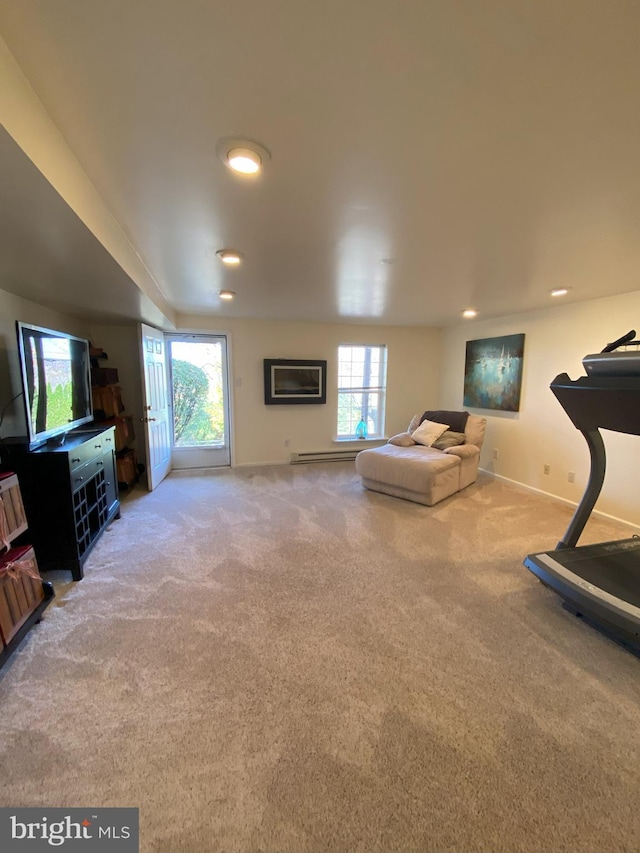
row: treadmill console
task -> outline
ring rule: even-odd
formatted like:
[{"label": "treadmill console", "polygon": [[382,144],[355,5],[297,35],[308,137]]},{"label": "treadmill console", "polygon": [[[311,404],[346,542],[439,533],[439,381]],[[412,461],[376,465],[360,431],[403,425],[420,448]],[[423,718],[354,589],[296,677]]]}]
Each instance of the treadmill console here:
[{"label": "treadmill console", "polygon": [[601,353],[586,355],[582,361],[587,375],[594,377],[607,377],[640,376],[640,351],[615,351],[622,346],[639,346],[640,342],[635,340],[636,330],[632,330],[625,335],[605,347]]}]

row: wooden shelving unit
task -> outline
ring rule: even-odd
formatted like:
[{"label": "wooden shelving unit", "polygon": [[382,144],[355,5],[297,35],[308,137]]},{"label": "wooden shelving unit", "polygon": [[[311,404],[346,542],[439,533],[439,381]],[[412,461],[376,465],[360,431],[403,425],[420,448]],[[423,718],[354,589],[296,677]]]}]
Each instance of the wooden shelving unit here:
[{"label": "wooden shelving unit", "polygon": [[137,482],[139,475],[136,453],[132,445],[135,439],[135,434],[132,417],[126,414],[122,396],[117,368],[100,366],[100,361],[108,360],[108,356],[102,349],[91,346],[91,375],[94,416],[98,425],[107,427],[112,425],[115,429],[116,468],[118,485],[121,490],[129,489]]},{"label": "wooden shelving unit", "polygon": [[0,666],[15,649],[33,624],[39,621],[42,613],[54,596],[52,583],[42,581],[40,576],[33,547],[26,545],[13,548],[13,541],[26,532],[28,528],[18,477],[13,473],[0,473]]}]

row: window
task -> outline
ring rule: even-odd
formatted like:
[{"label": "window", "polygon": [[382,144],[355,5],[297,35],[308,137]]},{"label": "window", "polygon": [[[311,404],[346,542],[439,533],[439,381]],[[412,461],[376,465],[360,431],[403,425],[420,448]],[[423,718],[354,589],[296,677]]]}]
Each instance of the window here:
[{"label": "window", "polygon": [[340,345],[338,356],[338,438],[355,438],[357,425],[362,420],[366,424],[368,437],[382,437],[384,433],[384,422],[386,375],[386,346]]}]

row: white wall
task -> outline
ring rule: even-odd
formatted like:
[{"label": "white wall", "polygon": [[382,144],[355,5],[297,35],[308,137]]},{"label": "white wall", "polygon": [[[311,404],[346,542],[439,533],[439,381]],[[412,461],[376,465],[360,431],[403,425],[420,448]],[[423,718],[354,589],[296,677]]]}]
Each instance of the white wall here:
[{"label": "white wall", "polygon": [[[639,292],[580,303],[560,305],[528,314],[484,321],[477,320],[443,330],[442,373],[440,401],[443,408],[457,409],[462,407],[466,341],[496,336],[525,333],[525,345],[521,405],[518,414],[472,409],[489,420],[481,460],[481,467],[514,481],[576,503],[582,497],[589,473],[589,454],[585,440],[575,428],[549,388],[556,375],[565,372],[574,380],[583,375],[582,358],[589,353],[599,352],[608,343],[635,327],[640,334],[640,296]],[[640,472],[640,437],[603,431],[607,456],[607,472],[603,490],[595,510],[640,526],[640,490],[637,485]],[[568,482],[568,471],[576,472],[575,485]],[[542,473],[545,463],[552,467],[549,476]],[[493,449],[498,449],[499,459],[492,459]]]},{"label": "white wall", "polygon": [[8,406],[10,399],[22,391],[15,324],[16,320],[43,326],[83,337],[88,337],[88,327],[78,320],[0,290],[0,411],[7,406],[0,430],[0,438],[16,435],[26,435],[26,427],[23,402],[20,398]]},{"label": "white wall", "polygon": [[[179,324],[181,331],[228,333],[230,354],[233,462],[238,465],[288,463],[292,452],[330,450],[335,448],[337,405],[337,351],[340,343],[385,344],[388,352],[387,378],[386,435],[403,431],[414,413],[437,405],[440,370],[440,330],[414,327],[363,326],[226,320],[222,329],[214,318],[182,317]],[[88,325],[0,290],[0,408],[21,391],[14,320],[21,320],[90,338],[93,344],[104,349],[110,357],[104,365],[117,368],[127,414],[133,415],[137,437],[136,448],[140,459],[145,460],[139,418],[142,414],[138,327]],[[314,406],[268,406],[264,405],[263,358],[325,358],[328,363],[327,404]],[[7,409],[0,437],[25,433],[22,403],[19,399]]]},{"label": "white wall", "polygon": [[[518,413],[473,410],[489,419],[481,466],[508,479],[573,502],[581,498],[589,474],[589,456],[586,444],[550,391],[549,384],[558,373],[567,372],[573,379],[583,374],[581,359],[589,352],[595,352],[633,327],[640,329],[640,291],[617,297],[558,306],[529,314],[463,324],[443,330],[396,327],[226,320],[222,329],[213,318],[180,317],[178,327],[184,331],[229,333],[231,354],[234,464],[287,463],[292,451],[332,450],[335,446],[337,348],[340,343],[387,344],[388,352],[387,436],[405,429],[413,413],[428,408],[462,408],[466,340],[518,333],[526,334],[521,408]],[[16,318],[90,338],[109,353],[109,365],[118,368],[127,412],[134,416],[137,431],[141,406],[137,327],[86,326],[77,320],[0,290],[0,409],[21,390],[15,332]],[[263,399],[263,358],[326,358],[328,362],[328,404],[320,406],[265,406]],[[608,466],[604,487],[596,510],[640,526],[640,490],[636,487],[640,459],[640,438],[604,432]],[[7,408],[0,437],[25,433],[22,403],[19,399]],[[576,484],[567,482],[568,471],[576,472]],[[543,475],[543,464],[551,465],[551,474]],[[492,460],[492,449],[499,449],[499,459]],[[141,432],[136,447],[142,457]]]},{"label": "white wall", "polygon": [[[397,327],[255,321],[249,320],[226,320],[222,329],[213,317],[179,316],[177,326],[182,331],[228,333],[230,337],[230,364],[232,376],[233,441],[234,463],[238,465],[288,462],[291,452],[335,450],[337,410],[337,365],[338,345],[345,343],[386,345],[388,354],[387,376],[386,435],[404,431],[414,413],[436,405],[440,372],[440,330],[420,327]],[[327,403],[323,405],[268,406],[264,404],[263,358],[302,358],[327,360]]]}]

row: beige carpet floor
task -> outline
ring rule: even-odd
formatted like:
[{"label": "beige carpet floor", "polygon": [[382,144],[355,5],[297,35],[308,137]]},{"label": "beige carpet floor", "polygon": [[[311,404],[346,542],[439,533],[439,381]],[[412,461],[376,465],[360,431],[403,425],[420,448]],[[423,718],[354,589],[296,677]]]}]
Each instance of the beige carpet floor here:
[{"label": "beige carpet floor", "polygon": [[[0,806],[139,806],[142,850],[157,853],[304,853],[372,851],[640,851],[640,660],[571,615],[521,564],[526,554],[554,547],[570,519],[570,508],[482,475],[477,484],[432,509],[362,490],[351,462],[172,475],[151,495],[135,489],[87,562],[85,579],[73,585],[66,574],[55,575],[57,599],[0,673]],[[623,538],[628,528],[593,519],[582,542]]]}]

